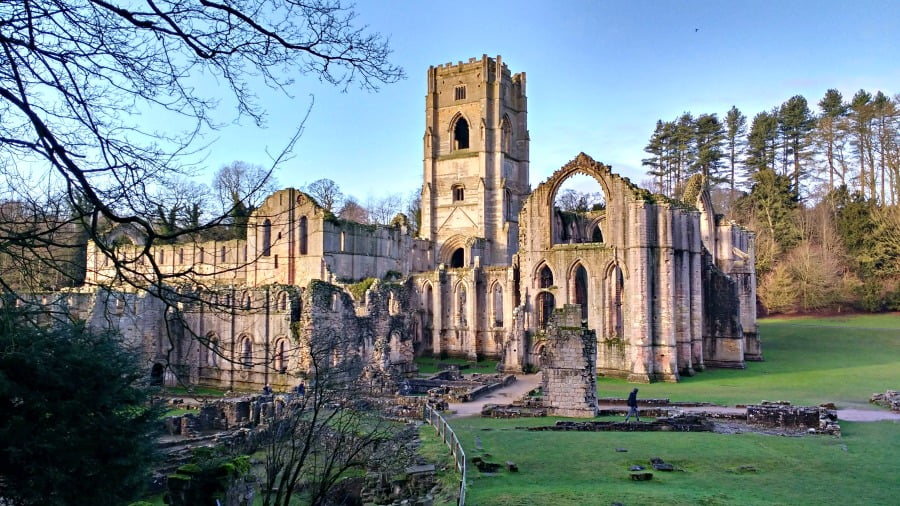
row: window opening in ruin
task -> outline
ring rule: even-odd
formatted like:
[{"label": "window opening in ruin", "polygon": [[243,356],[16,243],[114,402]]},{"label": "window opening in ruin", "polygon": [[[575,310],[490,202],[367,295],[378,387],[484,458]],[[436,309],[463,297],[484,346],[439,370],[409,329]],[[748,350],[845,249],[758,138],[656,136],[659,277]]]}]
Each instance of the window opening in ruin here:
[{"label": "window opening in ruin", "polygon": [[456,303],[457,301],[456,313],[457,325],[460,327],[467,327],[466,310],[466,288],[464,284],[460,283],[457,288],[457,294]]},{"label": "window opening in ruin", "polygon": [[205,263],[205,251],[203,247],[199,248],[199,263]]},{"label": "window opening in ruin", "polygon": [[278,269],[279,267],[279,260],[278,255],[274,255],[274,269]]},{"label": "window opening in ruin", "polygon": [[623,298],[624,284],[624,280],[622,272],[618,266],[614,266],[607,280],[607,297],[609,301],[609,306],[606,312],[606,336],[610,338],[620,338],[624,337]]},{"label": "window opening in ruin", "polygon": [[544,265],[539,272],[539,288],[549,288],[553,286],[553,274],[548,265]]},{"label": "window opening in ruin", "polygon": [[241,363],[244,369],[248,369],[252,368],[253,364],[252,347],[252,342],[250,337],[243,337],[241,347],[242,352],[241,357]]},{"label": "window opening in ruin", "polygon": [[452,196],[453,202],[460,202],[464,200],[465,195],[464,186],[460,185],[456,185],[452,187]]},{"label": "window opening in ruin", "polygon": [[220,260],[221,262],[225,262],[226,260],[226,248],[225,246],[221,246],[220,251]]},{"label": "window opening in ruin", "polygon": [[493,296],[493,305],[494,327],[503,327],[503,295],[502,288],[499,283],[494,285]]},{"label": "window opening in ruin", "polygon": [[550,230],[553,244],[574,244],[594,242],[602,242],[602,232],[600,241],[595,240],[597,235],[597,220],[602,218],[606,212],[606,197],[599,183],[594,177],[579,173],[575,173],[566,179],[557,190],[554,200],[551,224]]},{"label": "window opening in ruin", "polygon": [[454,99],[457,100],[464,100],[466,97],[466,86],[462,85],[460,86],[456,86],[454,90]]},{"label": "window opening in ruin", "polygon": [[185,249],[181,248],[179,250],[179,258],[178,263],[180,264],[184,264],[184,250]]},{"label": "window opening in ruin", "polygon": [[603,235],[601,229],[599,225],[598,225],[594,227],[594,228],[591,239],[591,242],[600,243],[604,242],[603,239]]},{"label": "window opening in ruin", "polygon": [[160,264],[164,264],[165,262],[165,250],[160,250],[160,261],[159,259]]},{"label": "window opening in ruin", "polygon": [[268,219],[266,219],[263,224],[262,228],[261,255],[264,256],[269,256],[271,253],[271,221]]},{"label": "window opening in ruin", "polygon": [[209,334],[208,337],[207,365],[211,367],[217,367],[217,357],[219,353],[219,344],[217,339],[214,334]]},{"label": "window opening in ruin", "polygon": [[287,363],[286,359],[287,355],[287,345],[285,339],[281,339],[276,343],[274,361],[274,366],[277,371],[282,374],[286,373],[287,369]]},{"label": "window opening in ruin", "polygon": [[516,221],[516,216],[514,215],[512,198],[512,194],[510,190],[506,189],[504,193],[505,199],[505,211],[506,219],[510,221]]},{"label": "window opening in ruin", "polygon": [[469,149],[469,126],[467,121],[464,117],[459,117],[455,124],[453,131],[453,146],[454,150]]},{"label": "window opening in ruin", "polygon": [[574,271],[574,298],[573,303],[581,305],[581,317],[584,322],[588,319],[588,278],[586,270],[583,266],[579,264]]},{"label": "window opening in ruin", "polygon": [[452,253],[450,261],[450,268],[459,268],[464,267],[464,256],[465,256],[463,248],[458,248]]},{"label": "window opening in ruin", "polygon": [[537,301],[537,322],[540,329],[546,329],[549,322],[550,317],[555,306],[555,297],[550,292],[542,292],[538,294]]},{"label": "window opening in ruin", "polygon": [[308,221],[306,216],[302,216],[299,221],[299,235],[298,239],[299,245],[299,255],[307,255],[308,240],[307,233]]},{"label": "window opening in ruin", "polygon": [[281,311],[286,311],[288,308],[288,296],[286,292],[283,292],[279,295],[278,300],[278,309]]},{"label": "window opening in ruin", "polygon": [[501,150],[503,153],[510,154],[511,152],[511,125],[508,117],[505,116],[501,122]]}]

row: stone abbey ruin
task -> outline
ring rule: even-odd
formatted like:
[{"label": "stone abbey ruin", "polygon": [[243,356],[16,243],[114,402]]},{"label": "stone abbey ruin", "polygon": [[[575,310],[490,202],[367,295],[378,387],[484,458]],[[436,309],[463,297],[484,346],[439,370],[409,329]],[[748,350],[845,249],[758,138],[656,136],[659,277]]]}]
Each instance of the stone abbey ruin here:
[{"label": "stone abbey ruin", "polygon": [[[85,284],[56,298],[58,304],[96,327],[114,327],[143,348],[149,373],[157,379],[233,389],[290,388],[311,367],[307,343],[343,337],[329,360],[359,359],[371,375],[391,376],[414,370],[413,358],[424,355],[498,359],[505,373],[539,368],[548,356],[558,363],[566,353],[546,350],[552,312],[576,304],[581,324],[592,332],[596,341],[578,349],[595,355],[596,373],[636,382],[673,381],[709,367],[744,367],[745,361],[762,359],[755,313],[754,235],[716,215],[701,179],[693,180],[681,202],[641,189],[582,152],[533,189],[529,185],[529,142],[525,73],[512,74],[502,59],[487,57],[429,68],[426,94],[421,227],[415,238],[402,215],[385,227],[340,220],[303,192],[290,188],[274,192],[249,218],[246,239],[145,245],[141,237],[124,227],[112,230],[108,245],[87,245]],[[553,206],[562,183],[577,173],[594,178],[604,193],[605,209],[580,213],[562,212]],[[123,282],[116,263],[108,260],[111,253],[136,260],[129,267],[139,274],[157,267],[183,301],[173,304],[163,300],[158,289],[136,289]]]}]

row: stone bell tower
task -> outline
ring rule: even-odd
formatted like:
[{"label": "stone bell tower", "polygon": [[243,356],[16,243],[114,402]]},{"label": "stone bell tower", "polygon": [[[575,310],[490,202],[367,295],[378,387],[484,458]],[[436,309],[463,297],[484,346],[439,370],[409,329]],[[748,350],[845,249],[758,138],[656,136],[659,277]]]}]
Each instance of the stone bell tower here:
[{"label": "stone bell tower", "polygon": [[477,260],[481,265],[508,265],[518,246],[518,215],[522,204],[529,193],[529,135],[527,127],[527,104],[524,73],[512,74],[499,56],[493,59],[484,54],[481,59],[470,58],[469,61],[430,67],[428,71],[428,92],[426,97],[424,145],[421,236],[433,242],[435,262],[454,267],[474,266]]}]

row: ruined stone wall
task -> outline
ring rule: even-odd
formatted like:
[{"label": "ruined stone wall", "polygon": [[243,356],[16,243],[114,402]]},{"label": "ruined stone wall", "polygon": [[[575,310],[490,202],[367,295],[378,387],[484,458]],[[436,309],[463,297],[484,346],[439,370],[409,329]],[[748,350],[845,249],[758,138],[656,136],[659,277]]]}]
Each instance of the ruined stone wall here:
[{"label": "ruined stone wall", "polygon": [[704,360],[707,365],[718,367],[744,368],[744,341],[740,318],[740,302],[736,283],[712,263],[712,257],[706,253],[704,257],[703,284],[704,292],[704,311],[703,342]]},{"label": "ruined stone wall", "polygon": [[542,364],[543,378],[542,382],[543,394],[543,403],[553,415],[572,417],[593,417],[597,415],[596,369],[595,363],[597,339],[594,333],[581,325],[581,311],[577,305],[566,305],[559,309],[555,310],[543,341]]}]

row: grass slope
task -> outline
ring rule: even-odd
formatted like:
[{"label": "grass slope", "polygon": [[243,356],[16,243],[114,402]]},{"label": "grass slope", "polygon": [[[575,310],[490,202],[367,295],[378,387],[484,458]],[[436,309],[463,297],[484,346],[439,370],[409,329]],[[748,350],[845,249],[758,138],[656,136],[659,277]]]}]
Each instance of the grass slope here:
[{"label": "grass slope", "polygon": [[[490,420],[472,417],[451,421],[470,459],[486,452],[491,462],[515,461],[521,472],[483,476],[471,465],[467,504],[484,505],[552,505],[665,504],[747,505],[758,504],[895,504],[900,490],[896,477],[896,456],[900,451],[900,424],[889,422],[865,423],[842,422],[844,437],[791,437],[745,434],[527,432],[516,427],[550,424],[556,419]],[[728,404],[784,399],[801,405],[832,401],[845,408],[865,404],[871,393],[900,387],[900,318],[896,314],[820,319],[763,320],[760,325],[766,362],[748,364],[748,370],[709,370],[677,384],[656,384],[640,386],[643,397],[668,397],[674,400],[708,400]],[[670,473],[655,472],[651,482],[631,482],[628,469],[632,465],[644,465],[657,456],[685,471]],[[633,386],[622,381],[603,379],[597,384],[601,396],[624,396]],[[481,438],[483,452],[475,451],[475,437]]]},{"label": "grass slope", "polygon": [[[900,387],[900,317],[896,314],[827,318],[764,319],[760,321],[764,362],[747,362],[747,370],[710,369],[691,377],[683,377],[679,384],[657,383],[640,386],[640,395],[645,398],[669,398],[673,400],[702,400],[731,405],[741,403],[757,403],[762,400],[788,400],[796,404],[810,405],[833,401],[840,407],[867,406],[870,394]],[[635,386],[622,380],[599,378],[598,393],[600,397],[624,397]]]}]

